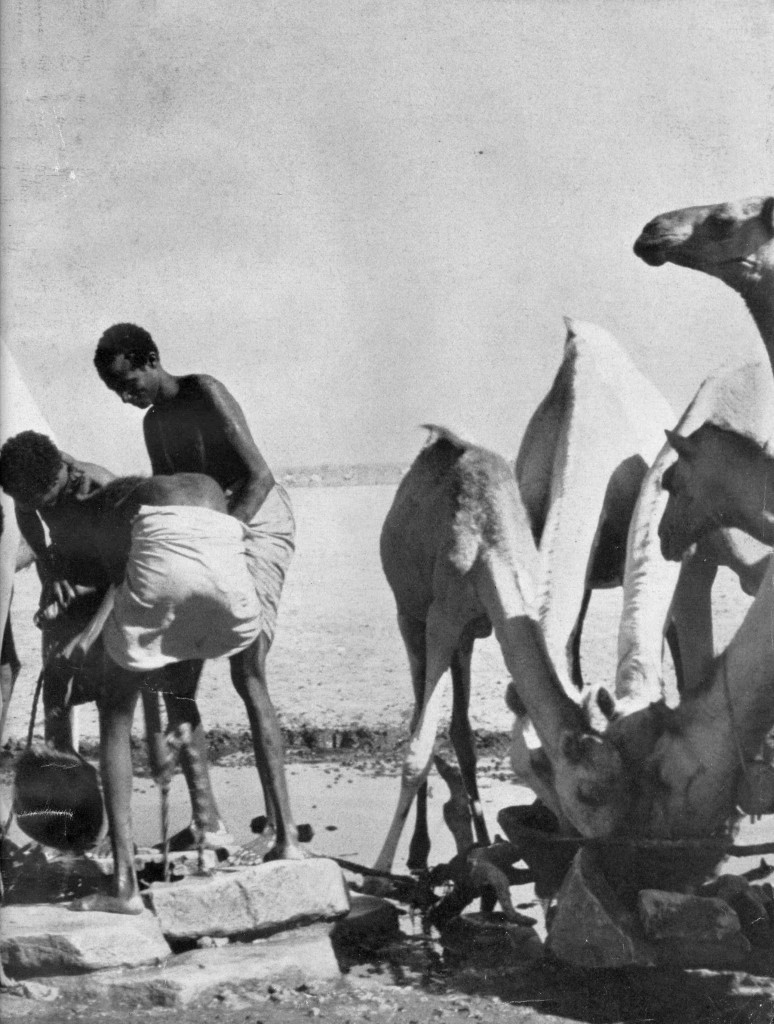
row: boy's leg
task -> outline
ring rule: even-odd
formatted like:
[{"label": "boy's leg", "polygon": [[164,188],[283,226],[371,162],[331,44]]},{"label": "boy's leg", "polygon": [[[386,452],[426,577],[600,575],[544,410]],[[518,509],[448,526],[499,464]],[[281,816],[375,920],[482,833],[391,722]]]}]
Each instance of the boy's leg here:
[{"label": "boy's leg", "polygon": [[130,740],[132,721],[138,694],[139,677],[121,669],[105,657],[106,680],[98,701],[100,724],[100,765],[114,861],[114,870],[111,895],[95,894],[72,903],[72,909],[129,914],[140,914],[144,907],[139,891],[134,864],[134,847],[131,808],[132,785],[133,781]]},{"label": "boy's leg", "polygon": [[170,665],[164,671],[170,687],[162,690],[168,718],[167,738],[179,749],[180,763],[188,788],[192,806],[193,828],[187,827],[170,839],[170,849],[196,848],[198,836],[194,833],[199,830],[205,834],[205,845],[217,844],[217,835],[221,834],[223,844],[231,841],[222,822],[210,778],[206,737],[196,702],[196,692],[203,665],[202,661],[189,661]]},{"label": "boy's leg", "polygon": [[278,720],[269,696],[266,673],[266,659],[271,642],[262,632],[252,645],[230,659],[232,682],[245,704],[250,724],[256,765],[263,790],[267,814],[275,829],[275,846],[264,859],[302,859],[305,855],[298,841],[297,829],[291,813],[284,768],[284,745]]}]

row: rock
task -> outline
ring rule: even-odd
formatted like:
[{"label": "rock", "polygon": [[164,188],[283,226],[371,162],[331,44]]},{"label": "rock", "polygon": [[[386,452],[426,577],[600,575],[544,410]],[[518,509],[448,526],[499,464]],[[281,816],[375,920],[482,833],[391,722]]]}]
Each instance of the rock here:
[{"label": "rock", "polygon": [[366,948],[373,949],[378,947],[399,934],[399,913],[396,907],[389,901],[376,896],[355,893],[351,895],[351,908],[348,914],[334,925],[331,935],[331,939],[336,949],[345,949],[355,946],[360,950]]},{"label": "rock", "polygon": [[457,916],[440,930],[440,940],[446,955],[473,964],[484,963],[489,969],[504,963],[512,964],[516,960],[528,960],[542,957],[543,947],[534,928],[511,922],[503,913],[482,914],[476,912]]},{"label": "rock", "polygon": [[577,852],[558,894],[557,909],[549,930],[546,946],[557,958],[584,968],[617,968],[629,966],[653,966],[656,962],[655,950],[645,940],[637,917],[622,906],[596,865],[593,852],[586,847]]},{"label": "rock", "polygon": [[58,978],[57,983],[64,999],[82,1005],[84,999],[94,1000],[89,1006],[129,1007],[133,1014],[139,1009],[154,1006],[181,1006],[212,995],[225,986],[268,992],[271,986],[285,985],[293,989],[305,984],[339,981],[341,974],[329,937],[330,924],[315,924],[248,943],[233,943],[221,948],[199,949],[177,955],[160,968],[141,968],[135,971],[106,971],[81,979]]},{"label": "rock", "polygon": [[731,907],[738,917],[742,932],[754,947],[768,949],[772,943],[772,922],[774,918],[774,893],[770,885],[754,886],[743,876],[724,874],[703,886],[696,895],[714,897],[722,900]]},{"label": "rock", "polygon": [[639,915],[646,934],[657,946],[659,958],[676,966],[713,968],[732,967],[742,963],[751,950],[750,943],[742,933],[739,918],[733,909],[722,899],[646,889],[639,893],[638,901]]},{"label": "rock", "polygon": [[170,940],[197,939],[203,936],[246,936],[272,932],[318,920],[332,920],[346,915],[350,908],[349,894],[340,867],[326,857],[295,861],[275,861],[235,871],[223,871],[210,878],[191,877],[175,883],[154,883],[144,895],[145,901],[157,916],[164,934]]},{"label": "rock", "polygon": [[98,912],[72,912],[64,905],[38,905],[6,905],[2,910],[2,932],[0,936],[0,961],[11,976],[50,975],[61,973],[94,971],[118,967],[130,967],[163,961],[171,954],[157,921],[149,912],[138,915],[122,915]]}]

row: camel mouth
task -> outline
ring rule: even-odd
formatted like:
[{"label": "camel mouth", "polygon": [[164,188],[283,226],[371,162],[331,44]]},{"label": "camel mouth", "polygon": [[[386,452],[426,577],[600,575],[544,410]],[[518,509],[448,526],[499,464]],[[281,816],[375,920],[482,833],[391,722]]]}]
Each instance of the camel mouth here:
[{"label": "camel mouth", "polygon": [[664,254],[663,243],[656,240],[652,241],[640,237],[635,242],[633,248],[634,254],[650,266],[661,266],[667,262],[667,256]]}]

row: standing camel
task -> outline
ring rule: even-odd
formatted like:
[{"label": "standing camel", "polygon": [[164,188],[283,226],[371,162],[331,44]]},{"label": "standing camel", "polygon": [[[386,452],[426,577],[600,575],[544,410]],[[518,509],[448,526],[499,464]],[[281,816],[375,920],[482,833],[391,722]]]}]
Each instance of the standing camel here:
[{"label": "standing camel", "polygon": [[623,581],[627,534],[643,478],[663,443],[663,425],[674,422],[674,412],[652,382],[639,371],[620,344],[609,332],[594,324],[566,318],[567,334],[563,358],[551,388],[531,418],[524,435],[515,464],[517,482],[539,551],[538,612],[550,657],[563,680],[571,680],[577,690],[583,687],[580,659],[581,630],[592,590],[620,586]]},{"label": "standing camel", "polygon": [[[528,520],[512,471],[501,457],[466,442],[442,428],[434,428],[434,439],[423,449],[401,482],[381,535],[382,565],[396,600],[401,631],[406,642],[418,706],[403,769],[398,806],[375,867],[389,872],[414,797],[428,777],[440,715],[441,678],[451,666],[454,678],[452,734],[479,842],[488,842],[475,779],[475,750],[466,712],[470,681],[470,657],[474,640],[494,630],[521,704],[534,725],[544,749],[538,760],[529,760],[523,749],[519,759],[529,773],[529,782],[550,805],[588,836],[610,832],[620,813],[622,769],[615,751],[590,730],[580,706],[567,694],[548,656],[536,612],[534,583],[538,570],[538,557]],[[604,790],[606,801],[596,798]]]},{"label": "standing camel", "polygon": [[774,367],[774,197],[757,196],[732,202],[676,210],[659,215],[646,225],[634,245],[634,253],[651,266],[660,266],[668,262],[705,273],[720,279],[742,296],[758,328],[771,362]]}]

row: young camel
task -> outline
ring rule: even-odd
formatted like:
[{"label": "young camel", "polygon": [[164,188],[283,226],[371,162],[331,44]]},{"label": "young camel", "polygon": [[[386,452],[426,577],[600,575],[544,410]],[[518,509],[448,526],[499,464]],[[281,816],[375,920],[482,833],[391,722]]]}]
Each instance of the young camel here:
[{"label": "young camel", "polygon": [[434,437],[418,456],[401,483],[383,529],[381,547],[384,571],[396,598],[400,627],[408,648],[418,707],[404,764],[398,805],[375,868],[389,872],[414,797],[428,776],[440,717],[441,678],[451,666],[454,672],[452,736],[480,842],[488,842],[475,779],[475,753],[467,715],[470,656],[474,640],[494,629],[522,707],[533,723],[542,746],[541,761],[531,760],[523,747],[516,759],[529,773],[529,784],[584,835],[608,834],[621,816],[626,799],[622,770],[616,751],[590,730],[581,708],[565,691],[548,656],[536,614],[533,580],[538,570],[537,551],[513,474],[503,458],[465,442],[443,428],[434,428]]},{"label": "young camel", "polygon": [[663,485],[669,497],[659,529],[664,558],[679,558],[686,547],[720,525],[737,527],[769,547],[774,546],[774,453],[743,434],[724,429],[711,423],[706,423],[687,437],[667,430],[668,441],[678,455],[677,460],[664,475]]},{"label": "young camel", "polygon": [[646,225],[634,245],[634,253],[651,266],[660,266],[668,262],[706,273],[723,281],[742,296],[758,328],[771,362],[774,367],[774,197],[759,196],[726,203],[686,208],[661,214]]}]

